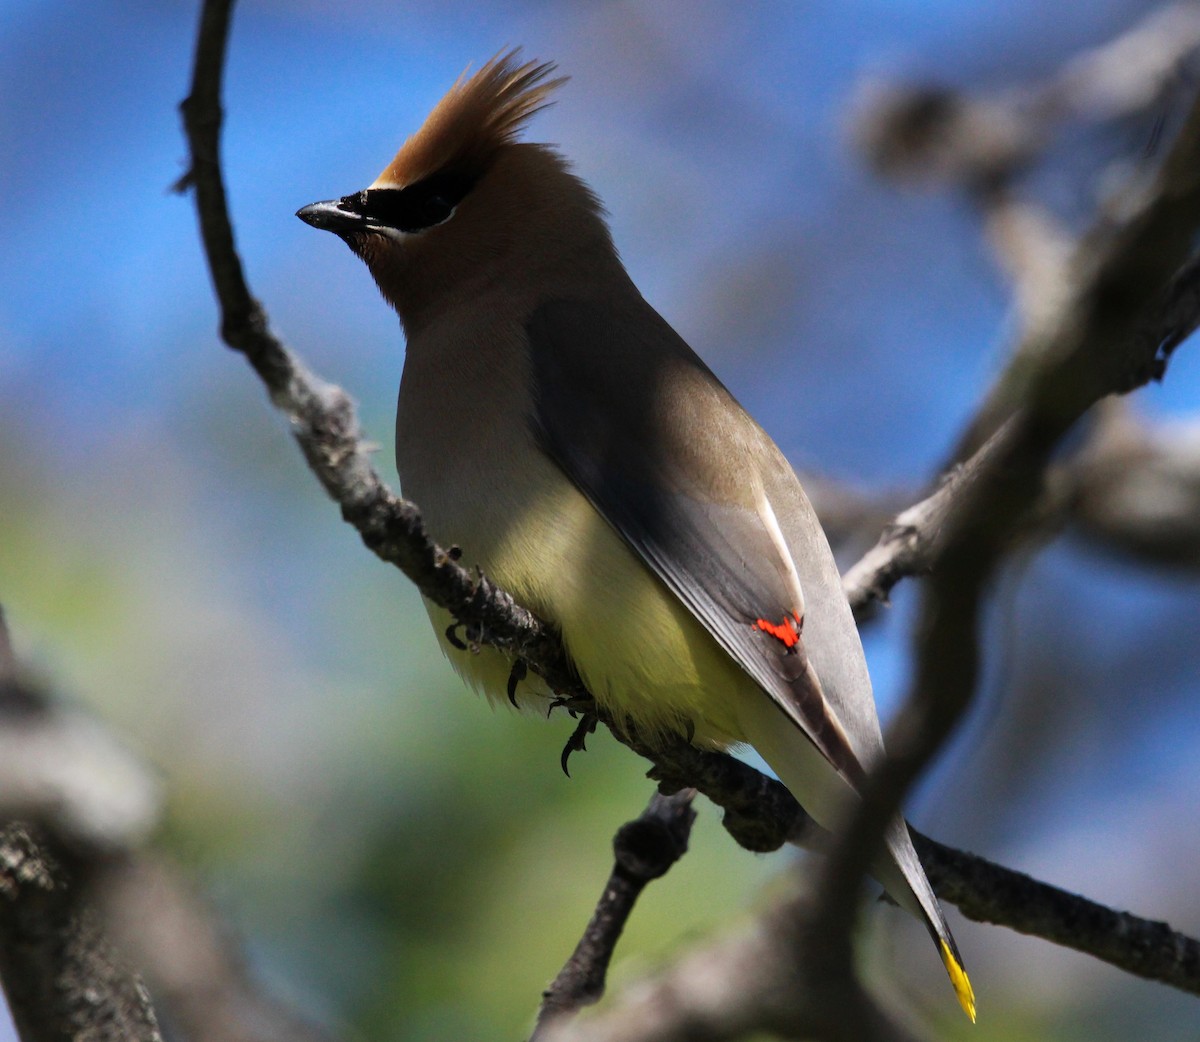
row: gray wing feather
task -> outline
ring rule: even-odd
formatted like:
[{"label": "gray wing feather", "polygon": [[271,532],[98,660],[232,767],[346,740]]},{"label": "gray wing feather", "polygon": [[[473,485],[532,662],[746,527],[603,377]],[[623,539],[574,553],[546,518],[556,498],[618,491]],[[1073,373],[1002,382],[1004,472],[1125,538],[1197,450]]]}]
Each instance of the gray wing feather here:
[{"label": "gray wing feather", "polygon": [[[628,544],[843,775],[858,785],[864,769],[837,716],[833,714],[801,641],[790,648],[757,627],[758,619],[781,620],[802,609],[785,560],[754,503],[763,451],[779,455],[773,444],[669,325],[639,297],[634,301],[603,305],[583,300],[560,300],[541,305],[527,322],[534,393],[533,427],[541,445]],[[773,457],[767,470],[779,470]]]}]

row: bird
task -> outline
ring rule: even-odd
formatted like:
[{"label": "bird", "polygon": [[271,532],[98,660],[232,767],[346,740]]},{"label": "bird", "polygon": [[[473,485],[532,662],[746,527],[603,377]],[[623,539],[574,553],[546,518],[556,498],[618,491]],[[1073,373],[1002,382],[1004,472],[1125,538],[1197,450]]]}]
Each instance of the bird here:
[{"label": "bird", "polygon": [[[751,745],[819,825],[837,828],[884,748],[861,641],[827,539],[791,465],[773,441],[635,286],[617,253],[600,199],[553,146],[520,140],[524,127],[565,82],[552,62],[524,61],[514,48],[460,77],[367,189],[298,210],[306,224],[336,234],[366,265],[384,298],[399,315],[406,343],[397,410],[396,455],[402,493],[420,507],[427,530],[556,629],[573,666],[598,704],[651,740],[674,733],[705,749]],[[975,1021],[975,998],[963,961],[901,817],[894,818],[872,872],[892,898],[926,925],[965,1013]],[[461,676],[496,702],[506,699],[513,664],[495,648],[468,655],[455,647],[452,616],[426,602],[442,647]]]}]

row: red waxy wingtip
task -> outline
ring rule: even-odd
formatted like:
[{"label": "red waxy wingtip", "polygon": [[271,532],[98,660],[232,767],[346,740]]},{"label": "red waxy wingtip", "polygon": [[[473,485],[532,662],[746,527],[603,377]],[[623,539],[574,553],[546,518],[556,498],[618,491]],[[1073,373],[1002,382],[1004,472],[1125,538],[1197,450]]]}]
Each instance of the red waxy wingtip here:
[{"label": "red waxy wingtip", "polygon": [[789,649],[795,646],[800,641],[801,619],[798,613],[793,612],[791,616],[785,616],[781,623],[773,623],[765,619],[756,619],[755,624],[758,628],[779,640]]}]

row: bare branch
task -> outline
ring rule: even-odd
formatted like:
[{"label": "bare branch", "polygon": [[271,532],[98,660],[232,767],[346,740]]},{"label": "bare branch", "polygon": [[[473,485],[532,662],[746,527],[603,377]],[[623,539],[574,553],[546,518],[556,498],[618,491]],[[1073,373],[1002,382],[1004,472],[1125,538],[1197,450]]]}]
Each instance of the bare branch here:
[{"label": "bare branch", "polygon": [[[1129,356],[1148,360],[1149,371],[1132,375],[1120,385],[1130,391],[1150,379],[1160,379],[1171,352],[1190,336],[1200,324],[1200,258],[1185,257],[1176,272],[1159,290],[1154,305],[1146,309],[1130,336]],[[955,458],[960,458],[1001,425],[1028,393],[1030,378],[1040,368],[1039,352],[1055,341],[1052,315],[1046,314],[1041,321],[1027,325],[1027,334],[962,435],[955,450]],[[1069,287],[1079,271],[1063,271],[1062,286]],[[1077,261],[1092,244],[1086,240],[1076,251]],[[1050,311],[1061,316],[1066,304],[1053,306]],[[1104,236],[1106,229],[1100,228],[1094,235]]]},{"label": "bare branch", "polygon": [[[938,537],[950,507],[976,476],[1004,421],[1025,398],[1032,375],[1041,368],[1041,353],[1058,341],[1055,325],[1073,306],[1086,252],[1109,231],[1104,224],[1079,249],[1046,212],[1017,198],[1012,186],[1059,124],[1070,118],[1110,119],[1154,105],[1176,81],[1181,67],[1200,50],[1200,7],[1184,3],[1156,11],[1119,40],[1081,56],[1041,85],[976,100],[937,88],[871,88],[860,106],[856,134],[861,147],[876,169],[896,176],[956,184],[969,192],[983,210],[987,235],[1014,282],[1022,341],[961,437],[953,458],[963,460],[928,498],[900,514],[870,551],[845,576],[848,596],[860,615],[875,601],[883,601],[900,578],[928,571],[936,554]],[[1132,332],[1129,356],[1148,360],[1150,378],[1158,378],[1170,352],[1200,326],[1200,258],[1185,257]],[[1146,373],[1118,383],[1124,391],[1145,381]]]},{"label": "bare branch", "polygon": [[553,1025],[558,1025],[585,1006],[596,1003],[603,995],[607,970],[617,942],[640,894],[648,883],[664,875],[686,851],[695,812],[692,806],[694,791],[686,790],[670,796],[654,795],[641,816],[623,825],[614,838],[615,865],[591,920],[573,954],[545,993],[531,1042],[538,1042]]},{"label": "bare branch", "polygon": [[0,982],[22,1042],[70,1042],[83,1038],[106,1042],[162,1042],[154,1011],[140,979],[129,970],[103,932],[100,917],[81,896],[84,884],[78,873],[50,855],[44,838],[17,822],[0,823]]},{"label": "bare branch", "polygon": [[115,851],[141,842],[158,822],[161,798],[159,785],[135,758],[100,725],[82,713],[49,708],[49,702],[33,693],[30,687],[13,682],[1,700],[0,711],[5,715],[0,728],[0,820],[36,822],[67,842],[98,851]]},{"label": "bare branch", "polygon": [[1073,523],[1076,532],[1099,546],[1137,560],[1171,568],[1200,569],[1200,422],[1193,420],[1153,428],[1114,402],[1104,409],[1090,440],[1074,461],[1052,472],[1045,510],[1051,523]]},{"label": "bare branch", "polygon": [[[947,847],[912,830],[914,838],[938,897],[956,905],[967,918],[1009,927],[1082,952],[1143,977],[1200,995],[1200,969],[1188,953],[1197,951],[1197,940],[1173,931],[1159,943],[1162,924],[1110,911],[1107,920],[1097,912],[1102,906],[974,854]],[[670,753],[681,755],[674,767],[680,777],[703,777],[706,786],[700,790],[725,810],[725,827],[747,849],[769,852],[788,842],[817,846],[825,834],[811,821],[782,783],[729,756],[697,750],[681,741]],[[651,772],[651,777],[662,778],[664,753],[654,753],[660,762]],[[1088,929],[1072,934],[1071,923],[1089,924]]]},{"label": "bare branch", "polygon": [[[63,1042],[83,1038],[104,1042],[161,1042],[154,1010],[139,977],[120,959],[102,929],[100,918],[83,895],[94,863],[74,858],[74,848],[60,844],[53,854],[49,835],[33,825],[11,820],[10,788],[20,811],[43,821],[66,824],[71,840],[99,837],[106,845],[113,839],[113,829],[129,825],[129,802],[113,790],[103,753],[95,759],[82,749],[104,791],[94,796],[84,791],[89,769],[70,776],[53,765],[58,753],[79,754],[78,731],[70,726],[56,728],[40,695],[21,684],[8,631],[0,609],[0,796],[0,971],[0,981],[15,1024],[24,1042]],[[26,756],[15,739],[32,729],[38,730],[37,753]],[[83,812],[95,812],[104,823],[93,828],[81,819]],[[69,736],[66,749],[53,749],[54,736]],[[21,757],[16,766],[5,761],[5,753]],[[28,768],[34,777],[22,780],[20,767]],[[110,814],[109,801],[119,809]],[[141,812],[141,800],[132,801]]]},{"label": "bare branch", "polygon": [[939,897],[954,904],[971,920],[998,924],[1088,954],[1132,974],[1200,996],[1200,941],[1172,930],[1168,924],[1120,912],[983,859],[943,845],[913,831],[914,844]]},{"label": "bare branch", "polygon": [[[1076,421],[1103,396],[1124,393],[1162,374],[1165,363],[1158,346],[1136,337],[1146,318],[1165,297],[1173,276],[1187,260],[1200,218],[1200,101],[1198,97],[1151,189],[1130,210],[1128,221],[1119,228],[1100,227],[1082,242],[1075,255],[1071,298],[1051,328],[1032,330],[1028,336],[1044,340],[1034,347],[1024,343],[1019,354],[1045,360],[1028,382],[1028,391],[995,450],[955,505],[944,527],[943,541],[922,605],[916,670],[911,692],[887,739],[888,755],[869,779],[849,827],[835,838],[822,877],[817,923],[822,937],[846,937],[858,911],[860,884],[888,823],[898,811],[905,793],[965,712],[973,695],[979,666],[978,635],[980,609],[988,582],[1011,544],[1014,528],[1022,523],[1041,496],[1043,475],[1051,454]],[[852,969],[849,946],[836,949],[848,974]]]},{"label": "bare branch", "polygon": [[1178,84],[1180,73],[1200,48],[1200,9],[1193,3],[1178,3],[1154,10],[1138,25],[1110,43],[1080,55],[1042,82],[982,97],[970,97],[946,87],[869,83],[856,104],[853,137],[866,160],[879,174],[905,182],[986,192],[1023,174],[1061,126],[1072,121],[1109,122],[1154,108]]},{"label": "bare branch", "polygon": [[[771,1030],[786,1038],[827,1038],[858,1042],[909,1038],[902,1028],[886,1019],[855,983],[833,971],[824,980],[821,965],[809,966],[804,976],[789,976],[786,968],[800,961],[829,958],[829,937],[803,931],[812,920],[805,880],[796,881],[800,892],[772,904],[747,929],[691,950],[670,967],[617,997],[607,1011],[555,1030],[543,1042],[684,1042],[735,1039],[755,1030]],[[970,919],[1001,924],[1101,958],[1125,971],[1200,995],[1200,942],[1170,930],[1166,925],[1117,912],[978,857],[949,848],[914,832],[914,841],[939,898],[957,904]],[[833,994],[833,1008],[846,1014],[839,1020],[823,1019]],[[821,1002],[813,1002],[811,989],[823,988]]]},{"label": "bare branch", "polygon": [[[785,1039],[831,1039],[840,1042],[916,1042],[913,1035],[885,1015],[854,979],[828,958],[828,939],[813,935],[804,927],[811,919],[806,910],[813,895],[803,879],[797,881],[799,893],[775,901],[748,925],[729,935],[695,947],[667,968],[630,987],[596,1015],[553,1027],[543,1042],[727,1042],[764,1032]],[[797,960],[803,960],[805,972],[797,972]]]},{"label": "bare branch", "polygon": [[[235,946],[212,913],[164,861],[136,851],[157,821],[161,805],[159,786],[139,762],[94,721],[62,707],[20,677],[10,653],[0,680],[0,980],[24,1042],[74,1042],[79,1039],[118,1042],[160,1042],[155,1009],[135,967],[142,969],[157,1000],[193,1042],[325,1042],[329,1039],[255,987]],[[12,647],[0,623],[0,653]]]},{"label": "bare branch", "polygon": [[885,603],[892,588],[903,578],[929,573],[936,559],[944,527],[954,508],[1004,445],[1006,436],[1012,436],[1011,427],[1001,429],[968,461],[950,471],[931,495],[900,513],[883,531],[876,545],[843,575],[843,587],[856,614],[864,613],[875,601]]},{"label": "bare branch", "polygon": [[[1185,2],[1158,9],[1116,40],[1080,56],[1041,83],[976,99],[945,88],[874,84],[866,90],[857,108],[855,138],[868,162],[879,172],[903,181],[960,188],[981,209],[986,232],[1002,267],[1013,280],[1018,324],[1025,334],[1010,363],[987,396],[957,445],[951,460],[962,461],[976,451],[1024,399],[1030,377],[1042,363],[1036,352],[1054,339],[1053,325],[1073,291],[1072,240],[1045,210],[1019,198],[1014,186],[1061,127],[1072,121],[1106,122],[1165,105],[1165,100],[1179,85],[1181,73],[1200,51],[1200,6]],[[1183,301],[1174,289],[1158,311],[1148,310],[1142,336],[1172,346],[1195,328],[1198,311],[1195,300]],[[1126,171],[1121,204],[1138,193]],[[1108,217],[1119,224],[1127,218],[1116,205]],[[1195,279],[1182,271],[1179,278],[1195,291]],[[1173,316],[1181,304],[1186,314]]]}]

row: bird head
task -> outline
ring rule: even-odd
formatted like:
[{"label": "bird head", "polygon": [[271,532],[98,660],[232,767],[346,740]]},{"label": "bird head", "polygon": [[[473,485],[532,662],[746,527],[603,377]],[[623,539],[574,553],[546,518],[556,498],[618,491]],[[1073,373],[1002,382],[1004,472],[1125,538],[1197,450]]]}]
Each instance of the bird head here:
[{"label": "bird head", "polygon": [[532,115],[548,104],[551,93],[566,80],[553,77],[553,63],[521,62],[516,50],[497,56],[473,75],[461,77],[370,186],[338,199],[310,204],[296,214],[309,225],[335,233],[364,261],[409,330],[443,305],[469,298],[483,286],[508,283],[513,293],[545,271],[572,265],[571,257],[596,245],[611,247],[596,198],[550,146],[518,142],[517,134]]}]

